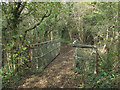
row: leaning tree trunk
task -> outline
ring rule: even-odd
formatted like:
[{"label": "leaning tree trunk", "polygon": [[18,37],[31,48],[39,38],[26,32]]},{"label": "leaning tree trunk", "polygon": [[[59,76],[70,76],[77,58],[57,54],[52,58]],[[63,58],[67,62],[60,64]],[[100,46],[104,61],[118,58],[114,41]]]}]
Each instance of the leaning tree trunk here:
[{"label": "leaning tree trunk", "polygon": [[[120,19],[120,9],[118,9],[118,36],[119,34],[118,39],[118,71],[119,69],[118,73],[120,70],[120,21],[119,23]],[[120,8],[120,1],[119,3],[118,6],[119,4],[118,8]],[[120,84],[120,82],[119,84],[118,87]]]},{"label": "leaning tree trunk", "polygon": [[[120,21],[119,23],[120,19],[120,9],[118,9],[118,35],[119,33],[118,40],[118,60],[120,60]],[[118,8],[120,8],[120,1],[119,4]]]}]

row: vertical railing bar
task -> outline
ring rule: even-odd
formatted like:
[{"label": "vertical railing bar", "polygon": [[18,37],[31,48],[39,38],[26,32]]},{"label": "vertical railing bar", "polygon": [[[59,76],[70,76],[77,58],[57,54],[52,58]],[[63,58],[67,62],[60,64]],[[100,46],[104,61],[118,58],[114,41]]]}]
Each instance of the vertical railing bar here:
[{"label": "vertical railing bar", "polygon": [[95,63],[96,67],[96,74],[98,74],[98,54],[96,49],[96,52],[95,61],[96,65]]},{"label": "vertical railing bar", "polygon": [[28,49],[29,57],[29,63],[30,73],[31,71],[31,49],[30,44]]}]

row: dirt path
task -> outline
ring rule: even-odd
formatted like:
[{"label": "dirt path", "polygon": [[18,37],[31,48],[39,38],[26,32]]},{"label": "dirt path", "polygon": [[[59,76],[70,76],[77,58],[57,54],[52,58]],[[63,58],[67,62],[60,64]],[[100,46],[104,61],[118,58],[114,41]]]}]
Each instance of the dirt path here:
[{"label": "dirt path", "polygon": [[74,79],[76,76],[76,75],[73,70],[73,51],[71,46],[69,45],[63,45],[61,49],[61,52],[59,56],[51,63],[50,64],[43,72],[38,75],[35,75],[30,77],[23,80],[23,84],[18,87],[23,88],[35,88],[33,87],[42,88],[74,88],[79,85],[80,85],[80,80]]}]

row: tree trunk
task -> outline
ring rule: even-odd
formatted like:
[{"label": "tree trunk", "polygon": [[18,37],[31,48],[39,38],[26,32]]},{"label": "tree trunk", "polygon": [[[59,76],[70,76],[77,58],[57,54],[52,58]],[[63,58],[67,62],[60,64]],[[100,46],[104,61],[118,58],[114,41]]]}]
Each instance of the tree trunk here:
[{"label": "tree trunk", "polygon": [[[119,34],[118,39],[118,63],[119,61],[118,65],[119,63],[118,68],[119,72],[120,70],[120,9],[118,9],[118,36]],[[118,8],[120,8],[120,0],[119,2],[118,6],[119,4]]]},{"label": "tree trunk", "polygon": [[[120,60],[120,9],[118,9],[118,35],[119,33],[118,40],[118,60]],[[120,1],[119,3],[118,6],[119,4],[118,8],[120,8]]]}]

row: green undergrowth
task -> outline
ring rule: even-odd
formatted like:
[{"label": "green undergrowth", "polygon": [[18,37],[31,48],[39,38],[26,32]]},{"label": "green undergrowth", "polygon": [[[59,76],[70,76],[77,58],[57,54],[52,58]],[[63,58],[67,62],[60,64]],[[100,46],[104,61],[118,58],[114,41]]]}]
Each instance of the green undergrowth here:
[{"label": "green undergrowth", "polygon": [[[102,61],[100,58],[96,61],[98,61],[98,66],[97,64],[98,68],[98,72],[96,75],[95,73],[90,71],[90,70],[87,72],[85,70],[81,70],[77,67],[74,68],[74,72],[78,73],[79,75],[79,77],[83,78],[83,83],[79,85],[81,86],[78,87],[85,88],[119,88],[120,90],[119,85],[120,87],[120,70],[119,66],[115,66],[115,65],[118,60],[116,57],[117,54],[111,50],[109,53],[109,59],[108,61],[107,55],[103,54],[105,55],[101,55]],[[81,60],[77,60],[80,62],[81,62]],[[114,56],[114,61],[113,59]],[[89,68],[91,69],[93,68]]]},{"label": "green undergrowth", "polygon": [[62,43],[70,44],[74,41],[71,40],[62,39],[60,40],[61,42]]},{"label": "green undergrowth", "polygon": [[77,79],[81,78],[83,80],[81,84],[79,84],[81,85],[77,87],[80,88],[119,88],[120,89],[119,87],[120,83],[120,74],[116,72],[113,73],[109,72],[101,72],[97,74],[90,74],[92,75],[88,74],[78,74],[80,75],[76,78],[73,79]]},{"label": "green undergrowth", "polygon": [[17,88],[17,87],[22,79],[26,78],[31,76],[42,72],[44,70],[42,69],[41,69],[37,72],[30,71],[30,69],[26,70],[28,71],[22,72],[23,71],[19,72],[12,73],[8,71],[8,72],[1,71],[2,75],[2,88]]},{"label": "green undergrowth", "polygon": [[118,73],[105,72],[101,72],[97,74],[98,75],[94,74],[90,75],[92,76],[86,75],[86,81],[90,83],[88,84],[92,87],[97,88],[118,88],[119,80],[120,82],[120,77]]}]

